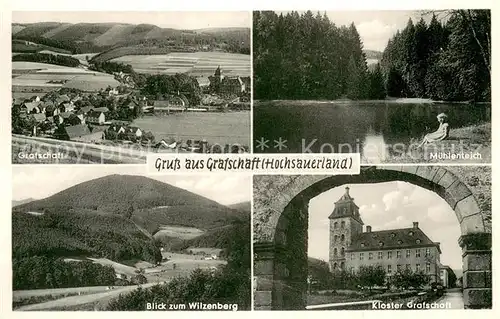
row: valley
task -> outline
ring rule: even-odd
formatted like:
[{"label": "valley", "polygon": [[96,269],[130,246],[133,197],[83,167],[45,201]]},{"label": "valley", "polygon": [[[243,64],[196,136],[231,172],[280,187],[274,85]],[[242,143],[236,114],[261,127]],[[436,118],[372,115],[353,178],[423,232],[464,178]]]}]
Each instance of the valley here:
[{"label": "valley", "polygon": [[[180,188],[141,176],[110,175],[78,184],[44,199],[21,203],[13,208],[12,216],[14,288],[14,308],[20,310],[53,310],[63,306],[69,309],[103,307],[120,293],[134,291],[139,285],[144,288],[167,283],[192,276],[194,271],[213,273],[221,272],[228,265],[227,257],[236,234],[244,234],[251,218],[247,212],[230,208]],[[25,232],[28,228],[37,233],[36,239]],[[68,268],[62,273],[56,269]],[[249,202],[238,206],[249,206]]]}]

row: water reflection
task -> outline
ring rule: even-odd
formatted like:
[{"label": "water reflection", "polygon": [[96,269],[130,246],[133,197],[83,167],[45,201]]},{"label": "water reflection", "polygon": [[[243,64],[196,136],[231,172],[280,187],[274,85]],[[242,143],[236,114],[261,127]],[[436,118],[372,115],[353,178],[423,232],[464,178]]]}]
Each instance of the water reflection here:
[{"label": "water reflection", "polygon": [[385,160],[387,156],[387,149],[388,147],[386,143],[382,134],[377,134],[375,130],[370,126],[367,132],[364,140],[362,144],[362,149],[361,153],[363,157],[363,162],[368,163],[379,163]]},{"label": "water reflection", "polygon": [[[413,141],[421,140],[424,135],[437,129],[439,125],[436,116],[441,112],[447,113],[451,130],[479,123],[490,122],[491,104],[419,104],[376,102],[349,102],[345,103],[329,102],[318,103],[312,102],[278,101],[280,102],[259,102],[254,104],[254,141],[262,137],[271,141],[281,138],[288,141],[287,148],[280,151],[289,153],[318,152],[333,152],[346,153],[359,150],[363,156],[372,160],[383,159],[394,153],[394,145],[408,145]],[[271,147],[263,150],[254,148],[255,152],[265,152],[272,153],[278,151]]]}]

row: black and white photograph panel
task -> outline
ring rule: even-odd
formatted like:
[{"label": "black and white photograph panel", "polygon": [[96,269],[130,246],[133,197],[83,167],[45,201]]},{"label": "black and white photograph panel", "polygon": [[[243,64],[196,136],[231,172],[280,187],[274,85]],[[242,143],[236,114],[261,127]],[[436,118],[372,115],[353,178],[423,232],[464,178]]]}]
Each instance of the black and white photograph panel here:
[{"label": "black and white photograph panel", "polygon": [[362,167],[360,174],[351,176],[277,175],[254,176],[253,244],[254,254],[254,309],[259,310],[415,310],[438,309],[492,309],[491,216],[491,168],[480,166],[393,166],[378,167]]},{"label": "black and white photograph panel", "polygon": [[236,153],[248,152],[250,144],[250,117],[251,71],[250,42],[251,12],[92,12],[72,12],[58,11],[30,12],[21,11],[12,13],[12,161],[19,164],[32,163],[144,163],[146,155],[153,152]]},{"label": "black and white photograph panel", "polygon": [[287,12],[259,11],[253,13],[254,127],[253,143],[255,153],[361,153],[363,163],[491,163],[491,10],[429,10],[407,11],[387,11],[328,11],[324,12],[296,11]]},{"label": "black and white photograph panel", "polygon": [[251,206],[251,178],[233,175],[203,176],[145,176],[142,169],[117,165],[95,165],[84,169],[67,166],[39,165],[35,168],[27,165],[18,165],[13,167],[12,228],[12,257],[13,311],[125,311],[174,310],[199,311],[208,310],[233,311],[250,310],[251,296],[250,216]]}]

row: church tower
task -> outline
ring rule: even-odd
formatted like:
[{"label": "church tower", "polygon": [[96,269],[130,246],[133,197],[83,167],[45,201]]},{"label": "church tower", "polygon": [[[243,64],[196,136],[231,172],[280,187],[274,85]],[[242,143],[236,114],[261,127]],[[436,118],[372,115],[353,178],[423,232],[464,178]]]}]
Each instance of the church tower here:
[{"label": "church tower", "polygon": [[346,269],[346,257],[345,252],[350,245],[354,236],[363,232],[363,222],[359,213],[359,207],[354,202],[354,198],[351,197],[349,191],[350,191],[349,187],[345,187],[345,193],[335,204],[334,210],[329,217],[330,221],[329,256],[329,263],[330,271]]}]

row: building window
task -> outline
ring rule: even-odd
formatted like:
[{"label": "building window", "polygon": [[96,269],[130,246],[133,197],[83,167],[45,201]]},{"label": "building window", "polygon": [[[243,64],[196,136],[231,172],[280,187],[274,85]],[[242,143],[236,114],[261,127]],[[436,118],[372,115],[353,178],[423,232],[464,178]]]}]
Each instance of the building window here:
[{"label": "building window", "polygon": [[416,272],[419,272],[420,270],[420,264],[416,264]]},{"label": "building window", "polygon": [[336,270],[337,270],[338,267],[337,264],[338,263],[334,263],[333,265],[333,269]]},{"label": "building window", "polygon": [[416,255],[414,256],[418,257],[421,257],[421,250],[420,249],[416,249]]},{"label": "building window", "polygon": [[344,229],[345,227],[345,221],[342,221],[341,224],[341,228]]},{"label": "building window", "polygon": [[345,262],[341,262],[340,266],[342,271],[343,270],[345,269]]},{"label": "building window", "polygon": [[420,239],[417,239],[416,242],[416,244],[420,244],[421,243]]},{"label": "building window", "polygon": [[428,256],[430,256],[430,248],[427,248],[425,254],[426,258]]},{"label": "building window", "polygon": [[350,271],[353,275],[355,272],[355,271],[354,267],[350,267]]},{"label": "building window", "polygon": [[431,269],[431,264],[430,263],[426,263],[426,273],[430,273]]},{"label": "building window", "polygon": [[361,247],[365,247],[365,244],[363,243],[361,243]]},{"label": "building window", "polygon": [[343,233],[340,238],[341,242],[344,242],[345,240],[345,236]]},{"label": "building window", "polygon": [[337,229],[338,227],[338,222],[335,222],[334,225],[334,229]]},{"label": "building window", "polygon": [[406,252],[406,258],[410,258],[411,254],[411,253],[410,249],[407,249]]},{"label": "building window", "polygon": [[390,274],[392,273],[392,265],[388,265],[387,268],[387,273]]},{"label": "building window", "polygon": [[369,260],[372,260],[373,258],[373,253],[370,252],[369,255]]},{"label": "building window", "polygon": [[338,236],[336,235],[334,235],[334,242],[336,243],[338,239]]},{"label": "building window", "polygon": [[378,259],[383,259],[383,252],[378,252]]},{"label": "building window", "polygon": [[395,233],[391,233],[390,237],[391,235],[391,238],[394,238],[395,237]]},{"label": "building window", "polygon": [[360,253],[359,256],[359,258],[360,260],[364,260],[364,253]]},{"label": "building window", "polygon": [[411,236],[413,236],[414,232],[413,234],[413,231],[410,231],[409,234]]},{"label": "building window", "polygon": [[334,256],[337,257],[338,252],[337,248],[334,248]]},{"label": "building window", "polygon": [[407,270],[411,270],[411,264],[406,264],[406,268]]},{"label": "building window", "polygon": [[379,242],[379,246],[381,247],[385,244],[383,242]]},{"label": "building window", "polygon": [[397,270],[398,272],[401,271],[401,266],[403,265],[398,264],[397,266]]},{"label": "building window", "polygon": [[387,253],[387,257],[388,259],[392,259],[392,251],[388,251]]},{"label": "building window", "polygon": [[351,253],[351,260],[355,260],[355,254],[353,253]]},{"label": "building window", "polygon": [[341,249],[341,256],[344,257],[345,255],[345,249],[343,246]]},{"label": "building window", "polygon": [[396,256],[398,259],[401,258],[401,251],[398,250],[396,253]]}]

